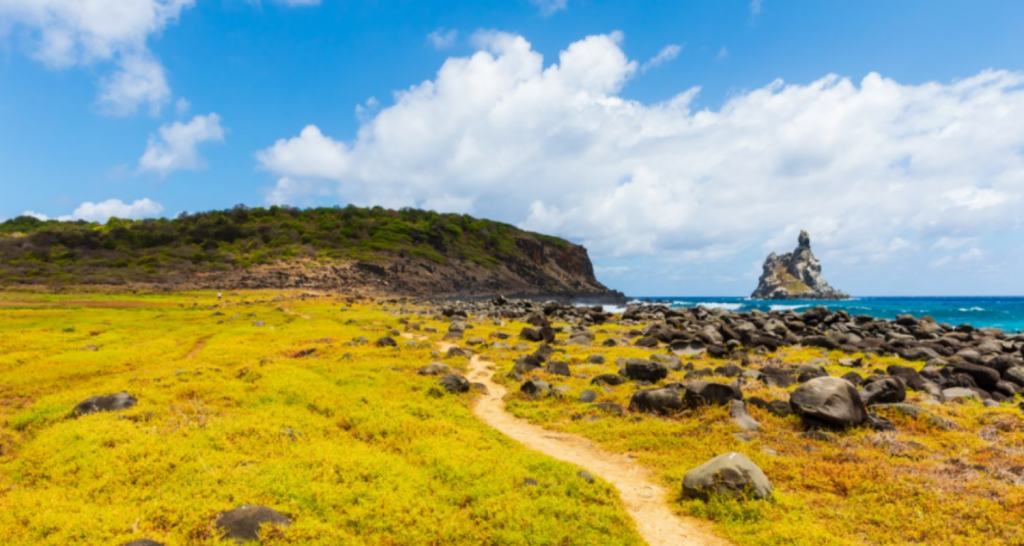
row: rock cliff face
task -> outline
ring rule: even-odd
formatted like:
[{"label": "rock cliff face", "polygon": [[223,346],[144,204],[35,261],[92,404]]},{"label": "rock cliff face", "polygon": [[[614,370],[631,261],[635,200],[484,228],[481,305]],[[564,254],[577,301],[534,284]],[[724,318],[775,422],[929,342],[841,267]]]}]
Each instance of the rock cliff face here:
[{"label": "rock cliff face", "polygon": [[774,253],[768,256],[764,264],[758,287],[750,296],[754,299],[797,299],[836,300],[849,299],[849,295],[831,287],[821,274],[821,265],[811,251],[809,235],[805,231],[801,231],[798,241],[798,247],[792,252],[779,256]]}]

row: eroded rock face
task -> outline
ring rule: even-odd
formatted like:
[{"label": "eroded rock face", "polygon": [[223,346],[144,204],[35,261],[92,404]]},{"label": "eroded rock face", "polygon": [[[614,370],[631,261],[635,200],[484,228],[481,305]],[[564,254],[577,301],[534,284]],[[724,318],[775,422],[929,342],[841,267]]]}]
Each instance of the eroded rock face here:
[{"label": "eroded rock face", "polygon": [[780,256],[773,253],[766,259],[757,289],[750,296],[754,299],[802,299],[835,300],[849,299],[849,295],[830,286],[821,274],[821,265],[811,251],[809,236],[805,231],[801,231],[798,242],[798,247],[792,252]]}]

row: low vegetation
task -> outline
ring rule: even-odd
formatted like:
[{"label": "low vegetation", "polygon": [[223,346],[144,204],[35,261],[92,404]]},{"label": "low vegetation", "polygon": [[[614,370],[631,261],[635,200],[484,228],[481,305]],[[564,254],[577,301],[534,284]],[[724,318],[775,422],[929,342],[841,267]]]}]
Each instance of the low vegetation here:
[{"label": "low vegetation", "polygon": [[241,205],[229,210],[191,214],[183,213],[173,219],[126,220],[114,218],[105,224],[76,221],[41,220],[24,216],[0,223],[0,284],[64,284],[119,285],[127,283],[176,283],[195,273],[242,269],[296,259],[328,263],[335,260],[388,261],[395,257],[415,257],[441,264],[451,260],[469,260],[484,266],[496,265],[500,259],[521,255],[515,239],[525,237],[563,249],[569,244],[562,239],[526,232],[506,224],[455,214],[443,214],[423,210],[345,207],[301,209],[287,207],[249,208]]},{"label": "low vegetation", "polygon": [[[145,295],[0,293],[0,545],[116,545],[147,536],[168,546],[225,544],[212,524],[218,513],[246,504],[262,504],[283,513],[294,522],[287,530],[268,529],[262,543],[305,545],[372,544],[641,544],[613,489],[599,480],[592,485],[578,476],[579,469],[529,451],[479,422],[469,409],[473,394],[443,395],[436,378],[416,375],[415,370],[432,360],[433,342],[408,340],[390,333],[404,316],[419,322],[413,315],[333,298],[284,299],[263,293],[227,293],[220,304],[212,294]],[[127,391],[139,400],[134,408],[73,418],[72,409],[87,397]],[[378,348],[372,341],[390,334],[399,346]],[[348,344],[356,337],[368,338],[369,344]],[[466,366],[463,361],[445,360],[455,369]]]}]

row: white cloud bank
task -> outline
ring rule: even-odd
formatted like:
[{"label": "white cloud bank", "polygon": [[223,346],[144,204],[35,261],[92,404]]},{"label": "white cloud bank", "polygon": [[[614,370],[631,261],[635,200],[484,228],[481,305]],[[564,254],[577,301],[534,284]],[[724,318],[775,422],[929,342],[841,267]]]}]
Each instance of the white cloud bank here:
[{"label": "white cloud bank", "polygon": [[196,116],[189,123],[176,122],[161,126],[157,135],[152,135],[149,140],[146,151],[139,161],[139,171],[155,172],[163,176],[177,170],[203,170],[207,164],[198,151],[199,144],[207,142],[223,142],[225,132],[220,122],[220,117],[214,113],[204,116]]},{"label": "white cloud bank", "polygon": [[28,38],[31,56],[52,68],[62,68],[111,62],[118,66],[112,75],[102,78],[98,104],[104,112],[116,115],[131,115],[141,106],[146,106],[156,114],[170,100],[171,94],[164,68],[148,49],[147,40],[178,20],[182,11],[194,6],[194,0],[0,0],[0,33],[22,31]]},{"label": "white cloud bank", "polygon": [[[87,202],[83,203],[69,215],[61,216],[55,219],[62,221],[77,220],[105,223],[112,217],[127,219],[138,219],[156,216],[164,211],[163,205],[146,198],[129,203],[125,203],[119,199],[110,199],[99,203]],[[29,210],[24,212],[23,216],[31,216],[43,220],[51,219],[46,215]]]},{"label": "white cloud bank", "polygon": [[686,90],[666,102],[648,105],[620,97],[621,89],[639,69],[620,49],[621,36],[593,36],[571,44],[551,66],[520,36],[491,32],[473,41],[482,49],[470,57],[450,57],[434,78],[398,94],[395,104],[366,119],[352,142],[334,140],[312,125],[256,154],[261,167],[281,179],[268,198],[280,204],[330,192],[344,202],[393,206],[436,206],[504,220],[584,242],[598,258],[655,254],[678,256],[683,261],[721,260],[759,244],[789,250],[800,227],[810,230],[816,242],[843,256],[836,266],[929,248],[943,237],[972,238],[1017,228],[1020,197],[1024,192],[1024,74],[991,70],[953,83],[902,84],[872,72],[858,82],[832,75],[804,85],[778,82],[731,97],[719,110],[695,109],[696,88]]}]

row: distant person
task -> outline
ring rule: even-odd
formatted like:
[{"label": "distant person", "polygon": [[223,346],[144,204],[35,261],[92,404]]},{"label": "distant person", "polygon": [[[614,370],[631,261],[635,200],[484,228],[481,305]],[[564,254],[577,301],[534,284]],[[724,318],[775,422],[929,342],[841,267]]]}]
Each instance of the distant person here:
[{"label": "distant person", "polygon": [[222,295],[221,292],[218,292],[217,295],[218,300],[221,300]]}]

